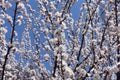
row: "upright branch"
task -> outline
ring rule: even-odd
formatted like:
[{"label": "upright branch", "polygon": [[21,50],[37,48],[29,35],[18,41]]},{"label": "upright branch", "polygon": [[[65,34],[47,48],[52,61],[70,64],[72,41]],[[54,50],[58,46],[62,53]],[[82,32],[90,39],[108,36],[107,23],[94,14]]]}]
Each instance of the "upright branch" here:
[{"label": "upright branch", "polygon": [[[10,44],[14,43],[13,42],[14,35],[15,27],[16,17],[17,13],[17,9],[18,1],[15,6],[14,15],[12,28],[12,31],[10,39]],[[7,48],[7,54],[5,56],[5,60],[3,65],[2,76],[1,80],[4,80],[5,69],[8,58],[8,56],[12,47],[13,46],[7,46],[8,50]]]}]

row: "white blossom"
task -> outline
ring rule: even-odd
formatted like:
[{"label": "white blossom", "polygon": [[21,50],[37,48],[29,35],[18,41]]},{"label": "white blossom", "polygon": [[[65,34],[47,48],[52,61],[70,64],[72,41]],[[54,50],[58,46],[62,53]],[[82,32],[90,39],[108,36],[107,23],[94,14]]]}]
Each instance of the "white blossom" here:
[{"label": "white blossom", "polygon": [[[87,0],[81,3],[80,2],[80,12],[77,7],[80,1],[76,0],[35,0],[37,1],[31,0],[0,0],[0,74],[4,71],[5,74],[0,76],[0,77],[4,76],[4,80],[33,80],[81,80],[83,77],[86,80],[103,80],[106,76],[106,80],[115,80],[118,78],[117,74],[120,69],[120,64],[119,60],[120,56],[119,51],[120,45],[119,41],[120,33],[120,22],[119,24],[120,19],[119,14],[120,16],[120,6],[118,0],[115,3],[115,0]],[[77,11],[76,14],[75,13],[74,11]],[[32,2],[34,2],[34,6]]]},{"label": "white blossom", "polygon": [[75,52],[79,51],[80,47],[74,47],[74,51],[77,51]]},{"label": "white blossom", "polygon": [[49,45],[45,45],[46,50],[50,51],[51,50]]},{"label": "white blossom", "polygon": [[66,61],[62,60],[62,64],[63,66],[67,66],[67,65]]},{"label": "white blossom", "polygon": [[67,49],[65,45],[60,45],[59,48],[60,51],[66,51],[66,49]]},{"label": "white blossom", "polygon": [[12,45],[10,42],[6,45],[8,45],[8,47],[13,47],[13,43]]},{"label": "white blossom", "polygon": [[36,80],[35,76],[32,76],[31,78],[32,80]]},{"label": "white blossom", "polygon": [[85,77],[87,73],[86,70],[79,67],[78,66],[76,70],[79,72],[79,76],[81,77]]},{"label": "white blossom", "polygon": [[54,9],[55,9],[54,2],[55,1],[51,1],[50,3],[50,7]]},{"label": "white blossom", "polygon": [[20,8],[24,9],[25,7],[23,3],[21,2],[19,2],[18,7],[19,8]]},{"label": "white blossom", "polygon": [[48,61],[50,56],[48,55],[50,54],[45,54],[44,57],[45,61]]},{"label": "white blossom", "polygon": [[69,54],[65,53],[62,54],[62,59],[65,60],[67,60],[69,56]]},{"label": "white blossom", "polygon": [[82,8],[87,9],[87,7],[85,3],[83,3],[82,6]]},{"label": "white blossom", "polygon": [[6,1],[4,5],[6,8],[12,7],[12,4],[7,1]]},{"label": "white blossom", "polygon": [[1,19],[5,18],[5,15],[4,14],[0,14],[0,18],[3,18]]},{"label": "white blossom", "polygon": [[24,16],[20,15],[19,14],[18,19],[22,20],[24,18],[22,17]]},{"label": "white blossom", "polygon": [[74,73],[72,69],[70,67],[66,66],[64,66],[64,71],[65,69],[64,74],[64,75],[67,79],[68,78],[74,77]]},{"label": "white blossom", "polygon": [[7,64],[6,67],[9,71],[11,69],[11,65],[9,64]]},{"label": "white blossom", "polygon": [[62,13],[61,13],[57,11],[55,14],[56,16],[60,17]]},{"label": "white blossom", "polygon": [[100,79],[100,75],[98,74],[94,74],[92,78],[94,79],[92,80],[99,80]]},{"label": "white blossom", "polygon": [[53,44],[57,42],[59,40],[56,38],[52,39],[49,40],[51,44]]},{"label": "white blossom", "polygon": [[13,23],[12,17],[10,15],[6,14],[6,19],[11,23]]},{"label": "white blossom", "polygon": [[2,33],[6,34],[7,33],[7,29],[3,27],[0,27],[0,33]]},{"label": "white blossom", "polygon": [[68,29],[67,28],[67,27],[65,23],[63,21],[61,26],[62,30]]},{"label": "white blossom", "polygon": [[18,25],[21,25],[22,24],[21,20],[17,19],[19,20],[16,21]]}]

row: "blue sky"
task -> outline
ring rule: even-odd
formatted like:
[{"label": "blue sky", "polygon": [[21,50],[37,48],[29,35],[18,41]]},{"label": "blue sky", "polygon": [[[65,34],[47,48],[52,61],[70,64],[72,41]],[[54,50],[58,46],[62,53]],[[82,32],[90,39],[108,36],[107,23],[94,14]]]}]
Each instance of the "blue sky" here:
[{"label": "blue sky", "polygon": [[74,4],[72,8],[71,7],[71,12],[74,20],[78,20],[79,16],[80,9],[81,5],[84,1],[85,0],[78,0],[78,2]]}]

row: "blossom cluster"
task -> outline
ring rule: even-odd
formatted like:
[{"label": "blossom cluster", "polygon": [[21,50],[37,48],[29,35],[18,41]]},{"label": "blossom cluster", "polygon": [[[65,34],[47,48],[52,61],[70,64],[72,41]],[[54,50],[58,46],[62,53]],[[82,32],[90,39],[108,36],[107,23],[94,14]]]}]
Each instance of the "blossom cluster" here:
[{"label": "blossom cluster", "polygon": [[80,8],[77,13],[78,13],[78,18],[74,20],[74,12],[71,12],[72,8],[80,2],[80,0],[0,0],[0,75],[0,79],[3,80],[61,80],[114,80],[120,77],[118,74],[120,71],[120,32],[119,27],[120,29],[120,5],[118,0],[86,0],[81,3]]}]

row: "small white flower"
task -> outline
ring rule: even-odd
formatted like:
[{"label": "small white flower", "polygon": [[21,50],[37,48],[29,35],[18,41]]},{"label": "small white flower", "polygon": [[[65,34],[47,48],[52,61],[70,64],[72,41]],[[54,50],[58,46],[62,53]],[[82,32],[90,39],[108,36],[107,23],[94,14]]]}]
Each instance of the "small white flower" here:
[{"label": "small white flower", "polygon": [[83,3],[82,6],[82,8],[86,9],[87,7],[85,3]]},{"label": "small white flower", "polygon": [[74,77],[74,73],[72,69],[70,67],[66,66],[64,66],[64,71],[65,69],[64,74],[64,76],[67,78]]},{"label": "small white flower", "polygon": [[4,14],[0,14],[0,18],[5,18],[5,15]]},{"label": "small white flower", "polygon": [[44,31],[46,34],[49,32],[48,28],[45,28]]},{"label": "small white flower", "polygon": [[11,7],[12,6],[11,3],[10,3],[7,1],[6,1],[4,6],[7,8]]},{"label": "small white flower", "polygon": [[32,50],[28,50],[27,52],[28,54],[32,53]]},{"label": "small white flower", "polygon": [[59,48],[60,51],[66,51],[66,46],[64,45],[60,45]]},{"label": "small white flower", "polygon": [[32,22],[31,18],[28,18],[28,21],[31,22]]},{"label": "small white flower", "polygon": [[44,4],[46,4],[47,6],[48,2],[47,0],[43,0]]},{"label": "small white flower", "polygon": [[20,15],[19,14],[18,19],[22,20],[24,18],[22,17],[24,16]]},{"label": "small white flower", "polygon": [[17,19],[19,20],[16,21],[18,25],[21,25],[22,24],[21,20]]},{"label": "small white flower", "polygon": [[7,33],[7,29],[3,27],[0,28],[0,33],[2,33],[6,34]]},{"label": "small white flower", "polygon": [[44,57],[45,61],[48,61],[50,56],[48,55],[50,54],[45,54]]},{"label": "small white flower", "polygon": [[7,14],[6,15],[6,19],[10,22],[12,23],[13,22],[12,17]]},{"label": "small white flower", "polygon": [[65,23],[63,22],[62,21],[61,29],[63,30],[67,29],[67,27]]},{"label": "small white flower", "polygon": [[13,43],[12,45],[9,41],[8,46],[9,47],[13,47]]},{"label": "small white flower", "polygon": [[25,6],[24,5],[21,1],[20,3],[19,1],[18,8],[20,8],[24,9]]},{"label": "small white flower", "polygon": [[77,67],[77,69],[76,69],[79,73],[80,77],[85,77],[87,73],[86,70],[81,68],[82,67]]},{"label": "small white flower", "polygon": [[12,68],[10,64],[7,64],[6,67],[8,70]]},{"label": "small white flower", "polygon": [[118,61],[117,66],[120,70],[120,62],[119,63]]},{"label": "small white flower", "polygon": [[45,45],[45,47],[49,52],[51,50],[49,45]]},{"label": "small white flower", "polygon": [[21,47],[25,47],[25,43],[23,42],[21,42]]},{"label": "small white flower", "polygon": [[67,66],[67,65],[66,61],[62,60],[62,64],[63,66]]},{"label": "small white flower", "polygon": [[1,56],[5,56],[7,54],[5,50],[0,50]]},{"label": "small white flower", "polygon": [[43,20],[41,20],[41,22],[44,26],[45,25],[45,21]]},{"label": "small white flower", "polygon": [[63,32],[61,32],[61,38],[64,42],[65,37],[65,33]]},{"label": "small white flower", "polygon": [[15,30],[14,32],[14,36],[18,36],[18,34]]},{"label": "small white flower", "polygon": [[15,41],[13,43],[14,46],[18,46],[19,44],[19,42]]},{"label": "small white flower", "polygon": [[101,4],[105,4],[105,1],[103,0],[100,1]]},{"label": "small white flower", "polygon": [[100,51],[102,56],[103,54],[104,56],[105,51],[103,50]]},{"label": "small white flower", "polygon": [[74,47],[74,51],[79,51],[80,47]]},{"label": "small white flower", "polygon": [[36,74],[35,70],[30,70],[30,74],[34,75],[35,74]]},{"label": "small white flower", "polygon": [[97,42],[97,40],[96,39],[92,39],[92,42]]},{"label": "small white flower", "polygon": [[35,76],[33,76],[32,75],[31,80],[36,80]]},{"label": "small white flower", "polygon": [[54,2],[52,0],[50,3],[50,7],[54,9],[55,9]]},{"label": "small white flower", "polygon": [[44,15],[46,11],[46,8],[44,7],[41,8],[43,13]]},{"label": "small white flower", "polygon": [[117,73],[119,71],[119,67],[118,69],[117,65],[114,66],[110,68],[110,73],[114,73],[112,72]]},{"label": "small white flower", "polygon": [[4,25],[5,23],[6,22],[2,19],[0,19],[0,25]]},{"label": "small white flower", "polygon": [[95,73],[92,77],[93,80],[100,80],[100,75],[96,73],[96,75]]},{"label": "small white flower", "polygon": [[110,0],[111,3],[115,1],[114,0]]},{"label": "small white flower", "polygon": [[69,56],[67,53],[63,53],[62,55],[62,59],[65,60],[67,60]]},{"label": "small white flower", "polygon": [[51,44],[53,44],[57,42],[59,40],[56,38],[52,39],[49,40]]},{"label": "small white flower", "polygon": [[68,78],[65,80],[72,80],[74,79]]},{"label": "small white flower", "polygon": [[62,13],[61,13],[57,11],[55,14],[56,16],[60,17]]},{"label": "small white flower", "polygon": [[120,54],[116,54],[116,58],[117,56],[119,59],[120,55]]}]

